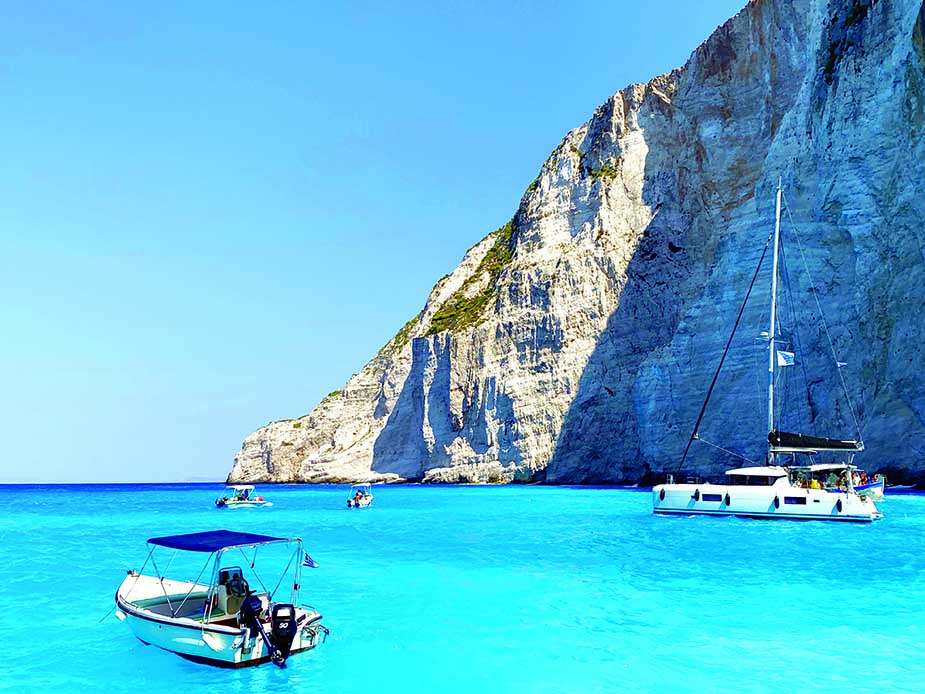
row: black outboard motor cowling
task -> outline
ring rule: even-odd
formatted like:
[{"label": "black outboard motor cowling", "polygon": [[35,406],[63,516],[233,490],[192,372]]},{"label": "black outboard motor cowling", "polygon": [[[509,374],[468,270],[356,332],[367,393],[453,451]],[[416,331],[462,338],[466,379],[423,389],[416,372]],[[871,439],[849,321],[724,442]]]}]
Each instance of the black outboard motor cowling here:
[{"label": "black outboard motor cowling", "polygon": [[295,607],[291,604],[275,604],[272,609],[271,623],[272,629],[272,639],[277,648],[282,654],[284,660],[288,657],[298,626]]},{"label": "black outboard motor cowling", "polygon": [[[283,667],[288,656],[291,647],[292,637],[285,641],[285,649],[280,648],[279,642],[265,631],[260,619],[260,614],[262,610],[262,603],[258,595],[252,594],[243,602],[240,611],[240,623],[260,635],[274,664]],[[276,614],[275,607],[272,614]]]}]

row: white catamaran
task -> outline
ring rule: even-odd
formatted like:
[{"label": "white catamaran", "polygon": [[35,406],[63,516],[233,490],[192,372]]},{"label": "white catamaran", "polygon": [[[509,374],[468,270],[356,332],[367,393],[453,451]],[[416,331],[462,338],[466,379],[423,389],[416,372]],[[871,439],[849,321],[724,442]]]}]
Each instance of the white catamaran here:
[{"label": "white catamaran", "polygon": [[[864,449],[860,436],[855,440],[833,439],[779,431],[775,421],[774,392],[776,369],[792,364],[793,353],[777,350],[777,303],[782,187],[779,183],[777,193],[775,226],[759,262],[759,269],[769,247],[773,242],[770,321],[767,338],[769,352],[768,359],[767,411],[768,443],[766,463],[727,470],[724,482],[703,482],[693,479],[677,482],[670,476],[667,483],[655,486],[652,492],[654,514],[735,516],[805,520],[809,519],[866,522],[882,518],[870,494],[858,491],[863,474],[853,465],[854,455]],[[731,335],[682,458],[682,466],[693,441],[699,440],[698,431],[714,386],[732,341]],[[737,327],[758,274],[757,269],[736,322]],[[832,462],[818,462],[819,457],[837,458]],[[882,477],[879,481],[882,494]]]}]

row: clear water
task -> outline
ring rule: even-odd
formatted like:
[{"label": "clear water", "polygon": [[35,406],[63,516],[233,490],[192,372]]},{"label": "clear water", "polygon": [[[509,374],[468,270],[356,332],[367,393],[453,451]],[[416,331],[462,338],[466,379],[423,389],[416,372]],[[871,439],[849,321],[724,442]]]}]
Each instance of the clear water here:
[{"label": "clear water", "polygon": [[[264,510],[218,510],[211,505],[221,487],[198,485],[0,487],[0,620],[7,656],[0,674],[0,690],[14,691],[265,692],[606,692],[925,692],[925,551],[925,496],[899,494],[882,503],[886,519],[870,525],[652,516],[650,494],[618,489],[523,487],[378,487],[373,509],[346,510],[346,488],[302,486],[260,488],[276,505]],[[136,640],[112,615],[113,596],[127,569],[143,564],[147,537],[220,528],[302,537],[320,568],[303,572],[303,598],[321,610],[332,635],[312,652],[294,656],[284,671],[269,665],[232,671],[195,664]]]}]

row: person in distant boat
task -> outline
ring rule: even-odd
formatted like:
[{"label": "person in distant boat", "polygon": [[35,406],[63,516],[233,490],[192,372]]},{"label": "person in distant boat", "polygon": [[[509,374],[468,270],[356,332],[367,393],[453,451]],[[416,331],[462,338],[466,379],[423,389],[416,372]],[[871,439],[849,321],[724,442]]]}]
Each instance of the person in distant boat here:
[{"label": "person in distant boat", "polygon": [[833,488],[837,486],[838,482],[838,477],[835,472],[831,472],[828,476],[826,482],[826,487]]}]

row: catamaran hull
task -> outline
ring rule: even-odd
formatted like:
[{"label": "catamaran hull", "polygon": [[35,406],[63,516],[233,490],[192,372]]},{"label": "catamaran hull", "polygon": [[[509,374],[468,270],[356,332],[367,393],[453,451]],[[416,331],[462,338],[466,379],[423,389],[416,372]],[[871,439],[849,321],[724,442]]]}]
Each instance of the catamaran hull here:
[{"label": "catamaran hull", "polygon": [[852,494],[809,489],[773,486],[758,488],[730,485],[699,484],[666,484],[653,487],[653,513],[661,515],[691,515],[736,516],[754,518],[800,520],[827,520],[847,522],[871,522],[882,517],[872,500]]}]

